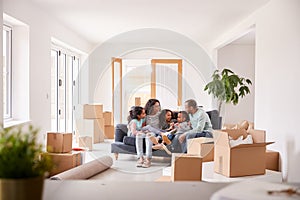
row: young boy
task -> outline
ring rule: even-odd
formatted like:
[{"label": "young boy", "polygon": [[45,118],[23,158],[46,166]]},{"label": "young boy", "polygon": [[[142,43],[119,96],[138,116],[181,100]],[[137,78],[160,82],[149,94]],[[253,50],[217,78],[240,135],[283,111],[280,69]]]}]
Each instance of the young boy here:
[{"label": "young boy", "polygon": [[[175,135],[179,135],[184,133],[187,131],[191,130],[191,128],[189,120],[189,116],[187,112],[185,111],[180,111],[178,114],[177,119],[177,123],[174,125],[174,129],[168,132],[162,133],[162,136],[163,142],[169,145],[173,142],[170,141],[173,140],[175,136]],[[160,144],[155,137],[150,137],[150,139],[155,145],[151,148],[156,149],[163,149],[169,154],[171,154],[171,152],[167,150],[164,144],[162,143]]]},{"label": "young boy", "polygon": [[177,135],[184,133],[187,131],[191,130],[191,126],[189,120],[189,116],[187,112],[185,111],[180,111],[178,114],[177,118],[177,122],[178,123],[174,124],[174,129],[172,131],[166,132],[163,137],[164,140],[167,140],[164,136],[167,136],[167,138],[172,141],[176,134]]}]

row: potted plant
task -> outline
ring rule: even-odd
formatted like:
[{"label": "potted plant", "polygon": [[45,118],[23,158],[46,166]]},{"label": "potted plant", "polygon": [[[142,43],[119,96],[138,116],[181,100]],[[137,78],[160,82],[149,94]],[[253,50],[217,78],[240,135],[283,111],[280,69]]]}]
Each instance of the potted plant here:
[{"label": "potted plant", "polygon": [[3,128],[1,125],[0,132],[0,200],[15,199],[42,199],[43,184],[46,171],[47,172],[51,169],[52,165],[50,158],[45,156],[41,157],[42,149],[42,145],[37,144],[36,138],[37,140],[38,129],[33,128],[30,124],[27,128],[21,127]]},{"label": "potted plant", "polygon": [[245,95],[250,93],[250,90],[248,86],[252,85],[252,84],[251,80],[243,77],[241,77],[236,74],[231,70],[226,68],[225,68],[220,72],[219,70],[215,70],[212,76],[212,81],[211,81],[205,86],[204,91],[208,91],[208,94],[212,94],[214,98],[218,99],[218,109],[219,113],[221,113],[221,109],[224,102],[227,103],[232,103],[233,105],[237,105],[239,101],[239,99],[244,97]]}]

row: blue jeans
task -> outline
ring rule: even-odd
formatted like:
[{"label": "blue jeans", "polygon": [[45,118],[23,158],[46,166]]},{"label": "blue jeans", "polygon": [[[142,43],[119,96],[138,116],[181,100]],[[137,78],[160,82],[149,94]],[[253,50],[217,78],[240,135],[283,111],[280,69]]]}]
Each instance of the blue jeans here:
[{"label": "blue jeans", "polygon": [[200,133],[188,133],[187,131],[186,136],[186,137],[182,144],[181,143],[182,153],[187,153],[187,140],[190,139],[201,137],[205,137],[210,138],[214,137],[211,135],[213,134],[207,131],[204,131]]},{"label": "blue jeans", "polygon": [[136,136],[136,149],[138,158],[144,157],[143,156],[143,138],[145,138],[146,150],[146,157],[150,159],[152,158],[152,148],[153,144],[151,140],[150,141],[150,136],[154,134],[150,133],[146,133],[148,134],[142,133],[138,133]]}]

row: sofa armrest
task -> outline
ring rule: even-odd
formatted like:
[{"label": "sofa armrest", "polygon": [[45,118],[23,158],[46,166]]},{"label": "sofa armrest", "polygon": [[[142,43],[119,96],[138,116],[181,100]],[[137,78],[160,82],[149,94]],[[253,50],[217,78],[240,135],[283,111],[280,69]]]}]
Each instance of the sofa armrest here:
[{"label": "sofa armrest", "polygon": [[217,110],[210,110],[212,111],[207,111],[207,113],[210,119],[212,124],[212,128],[216,130],[219,129],[221,129],[221,123],[219,113]]},{"label": "sofa armrest", "polygon": [[124,137],[127,136],[128,129],[127,128],[127,124],[117,124],[115,130],[115,142],[123,142]]}]

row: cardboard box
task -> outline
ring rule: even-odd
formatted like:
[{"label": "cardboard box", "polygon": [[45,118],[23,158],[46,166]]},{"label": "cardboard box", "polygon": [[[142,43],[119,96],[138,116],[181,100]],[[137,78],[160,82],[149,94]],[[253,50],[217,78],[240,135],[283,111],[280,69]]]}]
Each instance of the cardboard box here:
[{"label": "cardboard box", "polygon": [[55,153],[43,153],[42,156],[49,156],[51,159],[54,165],[54,166],[50,173],[50,176],[52,176],[70,169],[78,166],[82,164],[82,157],[81,152],[72,152],[70,153],[59,154]]},{"label": "cardboard box", "polygon": [[213,138],[210,138],[201,137],[197,138],[189,139],[187,142],[187,153],[190,154],[194,155],[198,155],[202,157],[202,162],[209,162],[214,160],[214,142]]},{"label": "cardboard box", "polygon": [[266,153],[266,169],[272,170],[275,171],[280,171],[279,166],[279,161],[280,157],[279,152],[270,150],[267,150]]},{"label": "cardboard box", "polygon": [[105,125],[105,138],[108,139],[114,139],[114,135],[115,127],[112,125]]},{"label": "cardboard box", "polygon": [[172,154],[172,159],[171,176],[171,180],[174,181],[201,181],[202,179],[202,159],[201,157],[196,155],[180,154]]},{"label": "cardboard box", "polygon": [[48,132],[47,135],[47,152],[54,153],[66,153],[71,151],[72,149],[72,133],[62,133]]},{"label": "cardboard box", "polygon": [[229,142],[229,136],[236,140],[241,134],[245,138],[247,134],[246,130],[242,129],[230,129],[222,131],[218,130],[214,131],[215,144],[214,161],[214,172],[224,175],[228,177],[235,177],[251,175],[260,175],[265,174],[266,164],[266,158],[265,154],[266,150],[266,145],[270,144],[273,142],[267,143],[265,141],[265,131],[259,130],[250,130],[249,132],[252,136],[254,144],[242,144],[231,148]]},{"label": "cardboard box", "polygon": [[100,119],[95,119],[94,126],[94,143],[97,143],[104,142],[105,134],[104,136],[105,128],[105,123],[104,118],[98,118]]},{"label": "cardboard box", "polygon": [[101,104],[84,104],[83,107],[83,118],[86,119],[95,119],[102,118],[103,116],[103,105]]},{"label": "cardboard box", "polygon": [[113,125],[113,116],[112,112],[104,112],[103,115],[104,121],[104,125]]},{"label": "cardboard box", "polygon": [[76,120],[76,129],[78,136],[88,136],[92,137],[94,145],[96,143],[104,142],[104,129],[105,131],[104,124],[104,118],[100,118],[96,119],[84,119]]},{"label": "cardboard box", "polygon": [[92,144],[93,140],[92,142],[92,137],[88,136],[83,136],[79,137],[79,147],[83,147],[89,149],[87,150],[92,150]]},{"label": "cardboard box", "polygon": [[141,97],[135,97],[135,106],[141,106]]}]

